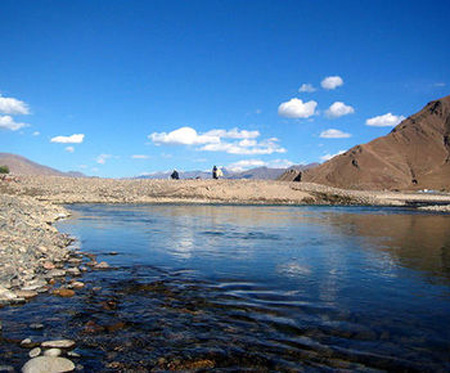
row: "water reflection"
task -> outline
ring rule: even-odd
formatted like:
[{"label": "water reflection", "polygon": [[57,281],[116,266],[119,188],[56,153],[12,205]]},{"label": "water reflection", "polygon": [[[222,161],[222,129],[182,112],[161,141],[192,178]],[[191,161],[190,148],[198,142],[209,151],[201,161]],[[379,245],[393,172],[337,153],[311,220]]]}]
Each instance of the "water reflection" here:
[{"label": "water reflection", "polygon": [[[74,219],[60,223],[61,229],[81,237],[83,249],[101,254],[114,250],[122,255],[107,258],[122,270],[108,277],[108,273],[93,274],[93,282],[102,284],[108,296],[123,303],[114,315],[129,325],[131,336],[120,335],[133,346],[134,338],[145,341],[144,346],[157,346],[168,355],[207,355],[223,368],[247,367],[250,371],[269,366],[276,370],[297,369],[300,361],[304,369],[348,369],[363,370],[367,368],[409,370],[421,368],[432,370],[449,368],[448,349],[450,339],[445,329],[450,321],[449,271],[450,217],[395,209],[257,206],[111,206],[90,205],[72,207],[79,213]],[[163,352],[152,349],[145,355],[157,360]],[[106,334],[99,337],[104,345],[112,343]],[[133,356],[143,351],[129,347],[128,356]]]}]

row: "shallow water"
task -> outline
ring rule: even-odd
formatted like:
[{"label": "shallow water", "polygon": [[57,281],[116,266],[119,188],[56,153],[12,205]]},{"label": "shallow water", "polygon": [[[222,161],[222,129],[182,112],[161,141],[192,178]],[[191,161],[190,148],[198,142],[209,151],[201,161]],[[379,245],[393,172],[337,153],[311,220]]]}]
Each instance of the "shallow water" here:
[{"label": "shallow water", "polygon": [[[59,337],[73,338],[82,357],[77,361],[88,371],[145,371],[216,369],[231,371],[288,371],[342,370],[443,371],[450,369],[450,216],[389,208],[177,205],[70,205],[75,217],[58,224],[59,229],[78,238],[80,247],[115,266],[114,270],[90,272],[82,279],[89,286],[68,300],[45,295],[25,305],[0,310],[4,326],[3,337],[0,341],[0,364],[11,364],[19,368],[26,360],[26,352],[18,347],[16,342],[30,335],[36,340]],[[41,331],[29,330],[31,322],[42,322],[47,326]]]}]

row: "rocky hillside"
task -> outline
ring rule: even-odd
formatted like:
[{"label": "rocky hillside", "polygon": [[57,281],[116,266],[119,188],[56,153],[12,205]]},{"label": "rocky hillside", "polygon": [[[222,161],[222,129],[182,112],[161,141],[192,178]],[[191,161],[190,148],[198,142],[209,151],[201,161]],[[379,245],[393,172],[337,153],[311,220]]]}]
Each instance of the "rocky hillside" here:
[{"label": "rocky hillside", "polygon": [[34,162],[24,157],[18,155],[7,153],[0,153],[0,165],[7,165],[11,173],[19,175],[32,175],[55,176],[85,177],[85,175],[79,172],[62,172],[57,170]]},{"label": "rocky hillside", "polygon": [[356,146],[346,152],[303,174],[303,181],[314,182],[349,189],[423,189],[450,190],[450,95],[441,99],[429,103],[419,112],[411,116],[399,124],[387,135],[376,139],[366,144]]}]

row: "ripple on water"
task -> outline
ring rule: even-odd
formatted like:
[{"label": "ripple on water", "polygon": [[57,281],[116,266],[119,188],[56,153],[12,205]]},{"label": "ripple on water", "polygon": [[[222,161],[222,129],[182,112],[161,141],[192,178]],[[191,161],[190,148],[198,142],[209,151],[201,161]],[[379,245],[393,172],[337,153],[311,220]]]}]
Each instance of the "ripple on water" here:
[{"label": "ripple on water", "polygon": [[[90,205],[72,207],[78,212],[75,219],[60,223],[60,228],[81,238],[84,251],[94,247],[99,259],[103,256],[115,266],[115,271],[89,272],[82,280],[87,285],[68,300],[43,294],[24,306],[0,309],[3,329],[0,339],[0,364],[13,365],[18,371],[26,358],[26,352],[18,345],[26,336],[36,340],[67,338],[77,341],[76,353],[81,355],[78,361],[89,371],[156,371],[183,370],[318,371],[350,370],[361,371],[442,371],[450,369],[448,351],[449,337],[446,331],[450,318],[449,287],[441,261],[450,226],[446,217],[421,214],[401,214],[390,210],[314,208],[288,207],[188,206],[113,206]],[[42,323],[45,328],[37,330],[30,328],[31,323]],[[106,256],[114,251],[121,255]]]}]

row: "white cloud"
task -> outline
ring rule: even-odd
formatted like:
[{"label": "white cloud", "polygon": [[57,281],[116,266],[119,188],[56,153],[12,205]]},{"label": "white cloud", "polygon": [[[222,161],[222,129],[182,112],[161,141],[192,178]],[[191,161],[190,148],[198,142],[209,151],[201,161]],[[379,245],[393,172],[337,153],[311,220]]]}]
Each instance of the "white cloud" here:
[{"label": "white cloud", "polygon": [[187,145],[195,145],[209,143],[220,143],[220,138],[219,136],[203,134],[205,135],[198,134],[196,130],[190,127],[182,127],[178,129],[168,133],[164,132],[158,133],[154,132],[147,137],[157,145],[162,144]]},{"label": "white cloud", "polygon": [[346,133],[342,131],[335,129],[329,129],[322,132],[321,131],[320,137],[322,138],[326,138],[330,139],[331,137],[332,139],[339,138],[348,138],[352,136],[350,133]]},{"label": "white cloud", "polygon": [[371,118],[366,120],[366,125],[370,126],[383,127],[392,127],[397,125],[402,121],[406,119],[403,115],[398,116],[394,115],[393,114],[389,112],[389,113]]},{"label": "white cloud", "polygon": [[82,143],[84,139],[85,135],[83,134],[74,134],[70,136],[59,136],[53,137],[50,141],[50,142],[55,143],[74,143],[72,144],[78,143]]},{"label": "white cloud", "polygon": [[311,93],[316,91],[316,87],[315,89],[312,84],[306,83],[303,83],[299,89],[299,92],[302,92]]},{"label": "white cloud", "polygon": [[131,158],[134,159],[148,159],[151,158],[147,155],[132,155]]},{"label": "white cloud", "polygon": [[286,102],[280,104],[278,108],[278,115],[289,118],[306,118],[310,117],[315,114],[315,110],[317,106],[317,102],[313,100],[304,103],[301,99],[294,98]]},{"label": "white cloud", "polygon": [[245,140],[238,142],[229,143],[225,142],[222,142],[214,144],[206,144],[198,150],[206,151],[225,152],[230,154],[249,155],[257,155],[279,153],[285,153],[286,149],[282,148],[277,142],[277,139],[270,139],[266,140],[259,142],[259,143],[255,141],[250,144],[246,143],[242,144]]},{"label": "white cloud", "polygon": [[196,150],[205,151],[225,152],[231,154],[262,154],[283,153],[287,151],[278,144],[279,139],[273,138],[257,142],[256,138],[260,136],[260,132],[256,131],[240,130],[236,128],[230,130],[218,129],[214,129],[203,133],[199,133],[194,129],[190,127],[183,127],[168,133],[164,132],[160,133],[155,132],[148,136],[156,145],[166,144],[177,145],[202,145]]},{"label": "white cloud", "polygon": [[40,132],[39,131],[35,131],[31,134],[34,136],[39,136],[40,134]]},{"label": "white cloud", "polygon": [[284,159],[276,159],[268,162],[267,161],[267,166],[271,168],[286,168],[291,166],[294,165],[294,162]]},{"label": "white cloud", "polygon": [[250,139],[255,138],[260,136],[260,132],[255,130],[256,131],[239,130],[238,128],[234,128],[230,130],[216,129],[211,130],[205,133],[204,136],[216,138],[215,137],[223,138],[238,139]]},{"label": "white cloud", "polygon": [[341,154],[345,153],[345,150],[341,150],[336,153],[334,154],[327,154],[323,156],[320,157],[320,160],[323,161],[327,161]]},{"label": "white cloud", "polygon": [[263,166],[271,168],[286,168],[291,166],[295,163],[285,159],[278,159],[267,161],[267,162],[262,160],[256,159],[251,159],[247,160],[243,160],[229,164],[226,168],[234,172],[240,172],[249,169],[257,167],[263,167]]},{"label": "white cloud", "polygon": [[446,85],[446,83],[442,82],[438,82],[433,85],[435,87],[445,87]]},{"label": "white cloud", "polygon": [[336,101],[326,110],[325,115],[330,118],[336,118],[350,114],[354,113],[355,111],[353,107],[345,104],[345,103],[338,101]]},{"label": "white cloud", "polygon": [[106,160],[113,158],[113,155],[109,154],[101,154],[96,158],[96,162],[99,164],[103,164],[102,165],[106,163]]},{"label": "white cloud", "polygon": [[15,121],[11,116],[7,115],[3,116],[0,116],[0,128],[2,128],[10,130],[15,131],[28,126],[28,124],[15,122]]},{"label": "white cloud", "polygon": [[0,113],[5,114],[9,114],[13,115],[17,114],[26,115],[30,113],[29,110],[28,105],[22,101],[14,98],[4,97],[0,97]]},{"label": "white cloud", "polygon": [[343,79],[339,76],[329,76],[322,80],[321,84],[322,88],[326,89],[327,90],[333,90],[340,86],[341,86],[344,84]]},{"label": "white cloud", "polygon": [[251,159],[247,160],[243,160],[229,164],[226,168],[234,172],[240,172],[245,170],[248,169],[256,167],[261,167],[266,165],[266,162],[256,159]]},{"label": "white cloud", "polygon": [[68,153],[73,153],[75,150],[76,149],[72,146],[69,146],[65,148],[65,151],[70,152]]}]

